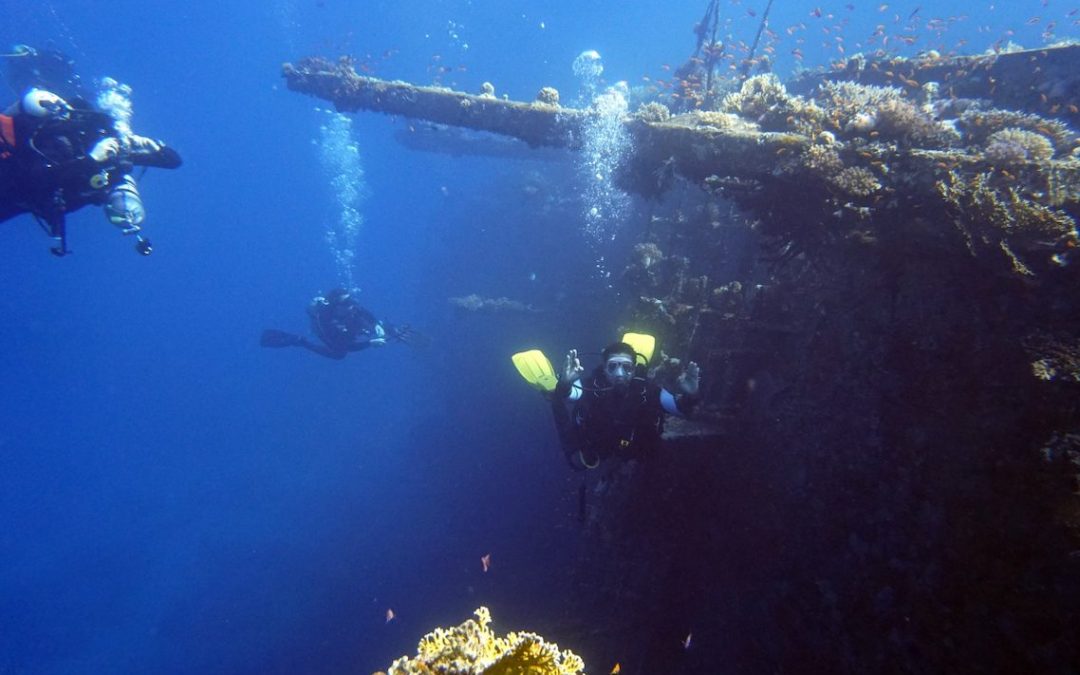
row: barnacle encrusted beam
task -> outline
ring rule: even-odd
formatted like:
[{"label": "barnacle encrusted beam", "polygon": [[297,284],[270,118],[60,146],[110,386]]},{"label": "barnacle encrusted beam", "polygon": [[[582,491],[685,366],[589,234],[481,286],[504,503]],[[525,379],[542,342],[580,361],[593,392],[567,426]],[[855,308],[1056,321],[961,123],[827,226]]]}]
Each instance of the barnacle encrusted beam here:
[{"label": "barnacle encrusted beam", "polygon": [[[631,143],[614,176],[622,189],[652,198],[667,191],[677,175],[731,198],[745,208],[769,215],[772,224],[812,218],[823,227],[844,231],[897,227],[916,220],[911,213],[944,211],[952,217],[973,255],[986,250],[1005,254],[1015,272],[1036,277],[1046,264],[1063,266],[1075,257],[1080,241],[1075,220],[1080,212],[1080,136],[1060,120],[942,96],[943,83],[904,80],[905,88],[824,79],[810,96],[792,95],[773,73],[749,78],[720,102],[717,110],[674,115],[658,101],[645,105],[620,121]],[[290,89],[327,99],[341,111],[370,110],[521,139],[531,146],[579,147],[595,124],[607,124],[598,111],[560,107],[556,91],[545,87],[532,104],[496,98],[490,84],[478,95],[358,76],[347,57],[336,63],[311,57],[283,69]],[[949,86],[955,88],[959,77],[981,78],[997,61],[987,60],[981,69],[955,71]],[[800,218],[776,218],[779,209],[786,205]]]},{"label": "barnacle encrusted beam", "polygon": [[438,87],[424,86],[363,76],[355,72],[349,59],[343,57],[337,64],[322,58],[313,57],[282,66],[288,89],[327,100],[343,113],[365,110],[423,120],[455,127],[486,131],[519,139],[533,146],[575,147],[583,120],[589,113],[575,109],[563,108],[542,95],[533,104],[496,98],[491,94],[472,95]]},{"label": "barnacle encrusted beam", "polygon": [[[335,63],[319,58],[306,58],[295,64],[285,64],[282,71],[289,89],[327,100],[342,112],[366,110],[514,137],[534,146],[577,148],[593,112],[558,106],[555,91],[545,87],[534,103],[498,99],[489,94],[473,95],[446,89],[378,79],[357,74],[347,58]],[[660,121],[647,121],[640,118],[627,118],[625,125],[636,149],[627,168],[630,174],[649,176],[665,166],[695,181],[714,174],[754,177],[767,174],[773,170],[777,155],[800,150],[810,142],[798,134],[760,132],[748,126],[727,127],[703,123],[696,117],[689,120],[678,117]],[[631,181],[628,187],[650,193],[648,181]]]}]

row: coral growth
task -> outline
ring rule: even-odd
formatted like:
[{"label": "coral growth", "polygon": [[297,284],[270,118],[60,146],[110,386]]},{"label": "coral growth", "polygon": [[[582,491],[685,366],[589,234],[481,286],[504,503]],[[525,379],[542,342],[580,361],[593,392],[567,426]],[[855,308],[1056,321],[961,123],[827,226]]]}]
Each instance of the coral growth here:
[{"label": "coral growth", "polygon": [[727,95],[720,106],[722,111],[737,114],[756,121],[765,130],[781,130],[789,127],[788,118],[799,111],[800,101],[788,94],[784,86],[775,74],[769,73],[752,77],[746,80],[739,91]]},{"label": "coral growth", "polygon": [[476,620],[470,619],[455,627],[436,629],[422,638],[415,657],[404,656],[395,661],[388,670],[388,675],[427,675],[434,673],[451,675],[577,675],[585,670],[582,659],[569,650],[560,651],[557,644],[547,642],[540,636],[529,632],[510,633],[505,637],[497,637],[489,626],[491,619],[489,610],[485,606],[475,610]]},{"label": "coral growth", "polygon": [[650,102],[641,106],[635,113],[635,117],[646,122],[664,122],[671,118],[671,113],[667,106],[658,102]]},{"label": "coral growth", "polygon": [[558,107],[559,105],[560,98],[558,90],[552,87],[543,87],[538,93],[534,104]]},{"label": "coral growth", "polygon": [[812,172],[826,176],[833,176],[841,172],[845,167],[836,149],[831,146],[819,144],[808,146],[802,157],[802,164]]},{"label": "coral growth", "polygon": [[655,243],[649,242],[635,244],[630,262],[623,271],[623,279],[639,291],[656,292],[668,279],[672,265],[664,264],[666,260],[661,250]]},{"label": "coral growth", "polygon": [[505,311],[512,311],[529,312],[536,311],[532,306],[506,297],[492,298],[485,298],[473,293],[469,295],[449,298],[449,302],[456,307],[469,311],[490,311],[494,312]]},{"label": "coral growth", "polygon": [[846,137],[862,136],[895,142],[898,146],[919,147],[948,147],[957,144],[960,139],[958,134],[952,127],[937,120],[927,107],[917,105],[905,96],[903,90],[893,87],[882,87],[849,82],[824,82],[819,87],[817,96],[831,126]]},{"label": "coral growth", "polygon": [[859,84],[854,82],[834,82],[826,81],[820,85],[817,95],[820,104],[826,111],[831,124],[837,129],[846,134],[866,134],[875,129],[878,123],[877,111],[885,105],[902,99],[903,93],[900,89]]},{"label": "coral growth", "polygon": [[646,270],[664,259],[661,249],[655,243],[649,242],[636,244],[634,247],[634,254],[635,262]]},{"label": "coral growth", "polygon": [[744,302],[744,289],[742,284],[738,280],[713,288],[710,296],[708,299],[708,303],[711,308],[722,312],[730,316],[734,316],[737,311],[741,308]]},{"label": "coral growth", "polygon": [[940,122],[924,109],[904,98],[890,98],[882,103],[877,112],[877,122],[876,129],[882,137],[896,142],[903,147],[938,148],[956,146],[960,140],[958,132],[950,126]]},{"label": "coral growth", "polygon": [[869,197],[881,189],[882,185],[870,170],[862,167],[847,167],[834,176],[830,178],[830,182],[837,188],[850,195],[857,197]]},{"label": "coral growth", "polygon": [[979,173],[966,182],[956,172],[950,172],[950,184],[938,183],[940,193],[950,205],[957,207],[974,221],[991,225],[1005,233],[1047,235],[1074,241],[1077,236],[1076,223],[1067,213],[1043,206],[1021,195],[1015,187],[1008,186],[1002,189],[994,185],[993,176],[990,172]]},{"label": "coral growth", "polygon": [[1024,339],[1024,349],[1032,357],[1031,366],[1033,375],[1041,380],[1080,383],[1080,338],[1064,335],[1052,335],[1044,333],[1036,333]]},{"label": "coral growth", "polygon": [[1048,119],[1033,115],[1011,110],[986,109],[976,106],[962,112],[957,120],[957,124],[969,144],[982,144],[998,132],[1009,129],[1017,129],[1034,132],[1049,139],[1053,145],[1056,154],[1067,155],[1077,146],[1077,134],[1061,121]]},{"label": "coral growth", "polygon": [[1051,159],[1054,153],[1054,146],[1048,138],[1038,133],[1013,127],[994,132],[989,138],[984,154],[987,160],[997,163],[1012,163],[1028,161],[1043,161]]},{"label": "coral growth", "polygon": [[685,116],[688,121],[694,123],[699,126],[704,126],[727,130],[738,128],[754,129],[752,124],[744,120],[737,115],[732,113],[728,113],[708,111],[695,111]]},{"label": "coral growth", "polygon": [[1071,249],[1076,247],[1078,239],[1076,223],[1068,213],[1039,203],[1024,195],[1013,185],[997,185],[992,172],[979,173],[966,179],[956,172],[951,170],[948,183],[940,181],[936,184],[939,194],[957,217],[953,221],[962,231],[973,254],[980,244],[995,244],[1011,261],[1015,272],[1028,276],[1034,273],[1016,252],[1017,245],[1023,248]]}]

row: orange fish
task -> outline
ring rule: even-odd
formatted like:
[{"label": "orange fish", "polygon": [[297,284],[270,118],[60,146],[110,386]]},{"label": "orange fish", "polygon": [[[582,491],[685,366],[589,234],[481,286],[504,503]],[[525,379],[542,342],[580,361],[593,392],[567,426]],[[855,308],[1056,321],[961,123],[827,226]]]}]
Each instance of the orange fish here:
[{"label": "orange fish", "polygon": [[621,667],[619,663],[617,662],[613,667],[610,672],[610,675],[616,675],[621,672]]},{"label": "orange fish", "polygon": [[491,555],[490,553],[481,557],[481,561],[484,573],[488,572],[490,567],[491,561]]},{"label": "orange fish", "polygon": [[395,619],[395,614],[392,609],[387,608],[385,622],[388,623]]}]

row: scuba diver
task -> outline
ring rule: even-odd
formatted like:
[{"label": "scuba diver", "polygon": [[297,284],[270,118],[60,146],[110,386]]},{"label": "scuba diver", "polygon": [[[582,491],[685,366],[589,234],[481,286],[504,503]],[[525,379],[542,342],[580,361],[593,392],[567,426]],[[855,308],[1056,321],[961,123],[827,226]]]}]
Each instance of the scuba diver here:
[{"label": "scuba diver", "polygon": [[351,293],[341,288],[334,288],[324,296],[317,296],[310,303],[307,310],[311,323],[312,331],[320,342],[314,342],[302,336],[274,329],[263,330],[260,342],[262,347],[275,348],[299,346],[326,357],[337,360],[344,359],[348,353],[385,345],[389,339],[408,344],[415,345],[422,342],[424,338],[407,326],[398,327],[386,326],[353,298]]},{"label": "scuba diver", "polygon": [[[58,256],[68,255],[66,215],[90,204],[103,205],[106,217],[126,235],[135,235],[137,252],[146,256],[152,252],[151,242],[140,234],[146,213],[132,172],[135,166],[175,169],[183,163],[178,153],[161,141],[133,134],[110,114],[94,108],[83,98],[78,78],[73,72],[71,61],[57,52],[38,52],[22,44],[3,56],[8,62],[8,81],[19,86],[32,82],[26,89],[19,89],[20,98],[0,115],[0,223],[22,213],[31,213],[55,243],[50,252]],[[65,91],[68,100],[53,90]]]},{"label": "scuba diver", "polygon": [[[648,335],[627,333],[620,342],[611,343],[601,352],[602,362],[586,378],[576,349],[568,352],[561,378],[556,375],[549,360],[537,349],[513,355],[513,361],[523,377],[550,398],[561,446],[568,462],[574,470],[594,469],[604,461],[613,458],[646,458],[658,449],[666,415],[688,416],[696,405],[700,381],[700,368],[691,361],[677,380],[679,393],[672,393],[650,379],[646,372],[655,347],[655,339]],[[568,411],[567,402],[573,403]]]},{"label": "scuba diver", "polygon": [[28,45],[19,44],[13,46],[10,52],[0,55],[7,63],[7,69],[4,77],[11,89],[18,93],[37,87],[47,89],[68,100],[79,98],[84,99],[89,98],[80,77],[76,72],[74,60],[63,53],[55,49],[38,50]]}]

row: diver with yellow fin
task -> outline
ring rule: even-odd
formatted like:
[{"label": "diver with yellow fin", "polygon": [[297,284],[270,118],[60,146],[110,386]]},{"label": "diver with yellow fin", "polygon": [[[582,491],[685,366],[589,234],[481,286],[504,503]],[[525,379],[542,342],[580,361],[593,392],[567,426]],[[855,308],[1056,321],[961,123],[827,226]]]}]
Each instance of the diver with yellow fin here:
[{"label": "diver with yellow fin", "polygon": [[659,445],[666,415],[688,416],[696,404],[700,381],[700,368],[691,360],[677,380],[678,392],[672,393],[648,378],[648,367],[655,348],[655,339],[648,335],[627,332],[621,341],[610,344],[601,352],[602,362],[586,378],[576,349],[568,352],[561,376],[556,373],[550,361],[539,349],[521,352],[511,358],[523,378],[550,398],[562,448],[567,460],[575,470],[593,469],[609,458],[643,458],[653,453]]}]

